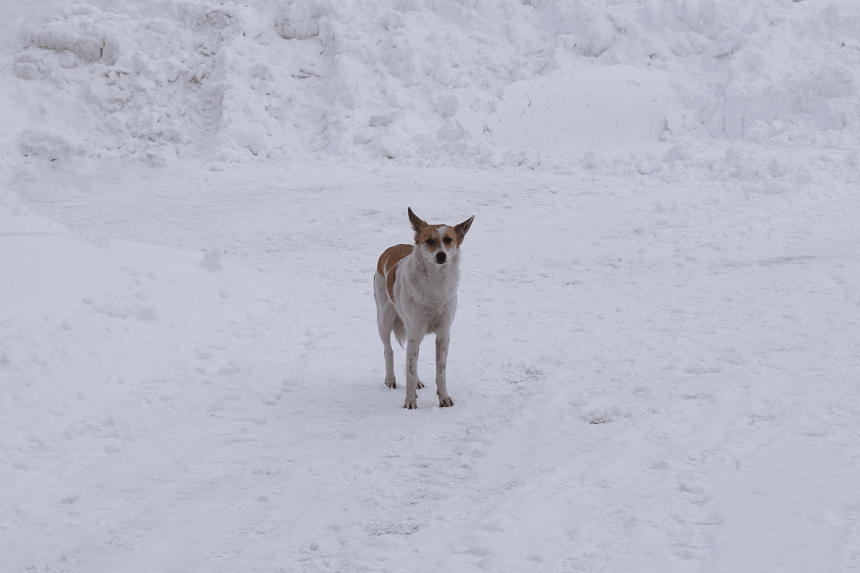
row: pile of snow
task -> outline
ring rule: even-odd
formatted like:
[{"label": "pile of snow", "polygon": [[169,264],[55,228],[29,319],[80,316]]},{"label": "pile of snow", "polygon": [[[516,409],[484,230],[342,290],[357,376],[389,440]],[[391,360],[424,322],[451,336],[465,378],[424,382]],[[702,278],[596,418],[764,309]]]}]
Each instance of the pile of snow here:
[{"label": "pile of snow", "polygon": [[[591,150],[641,145],[662,136],[676,141],[702,132],[716,138],[745,139],[780,146],[805,146],[822,142],[845,148],[860,143],[860,6],[854,0],[737,2],[732,0],[666,2],[645,0],[610,3],[586,1],[440,0],[427,4],[405,0],[382,0],[344,3],[319,0],[262,0],[246,3],[166,0],[158,3],[133,0],[121,3],[72,4],[49,3],[33,13],[10,3],[11,23],[0,97],[10,113],[1,119],[4,132],[12,135],[1,152],[13,163],[37,153],[25,131],[45,125],[76,143],[53,149],[49,156],[133,157],[158,166],[178,157],[199,157],[216,165],[263,160],[326,158],[365,161],[391,159],[417,165],[538,165],[538,146],[544,159]],[[601,113],[585,104],[591,96],[601,101]],[[519,114],[525,97],[533,103],[528,114]],[[625,82],[641,85],[628,92]]]}]

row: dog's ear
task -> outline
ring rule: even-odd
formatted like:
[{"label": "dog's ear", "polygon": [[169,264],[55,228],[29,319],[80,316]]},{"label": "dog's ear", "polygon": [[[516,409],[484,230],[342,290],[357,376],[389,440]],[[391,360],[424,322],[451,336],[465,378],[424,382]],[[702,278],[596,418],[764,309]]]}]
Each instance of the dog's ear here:
[{"label": "dog's ear", "polygon": [[417,217],[413,212],[410,207],[408,210],[408,215],[414,229],[416,233],[420,233],[424,228],[428,226],[426,222]]},{"label": "dog's ear", "polygon": [[464,238],[470,227],[474,219],[474,215],[467,220],[455,226],[455,230],[458,240],[458,245],[462,243]]}]

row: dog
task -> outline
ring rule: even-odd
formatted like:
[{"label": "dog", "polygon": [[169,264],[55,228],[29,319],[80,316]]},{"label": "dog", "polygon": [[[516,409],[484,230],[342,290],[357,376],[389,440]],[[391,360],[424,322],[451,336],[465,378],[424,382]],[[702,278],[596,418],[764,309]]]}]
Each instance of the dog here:
[{"label": "dog", "polygon": [[457,307],[457,287],[459,276],[459,250],[475,216],[455,226],[431,225],[419,218],[408,207],[408,216],[415,232],[414,245],[401,244],[389,248],[380,255],[374,277],[374,297],[376,302],[378,331],[384,347],[385,371],[385,384],[390,388],[396,388],[391,340],[392,331],[400,346],[406,339],[406,396],[404,409],[417,409],[417,390],[425,385],[418,379],[417,366],[420,344],[425,336],[432,333],[436,335],[436,386],[440,407],[450,407],[454,404],[447,390],[446,369],[451,327]]}]

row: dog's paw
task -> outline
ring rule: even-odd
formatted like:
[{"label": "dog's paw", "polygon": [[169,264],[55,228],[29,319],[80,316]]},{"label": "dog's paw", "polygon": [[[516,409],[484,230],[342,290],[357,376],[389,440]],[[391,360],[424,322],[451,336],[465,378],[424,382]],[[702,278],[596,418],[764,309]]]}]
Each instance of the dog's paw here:
[{"label": "dog's paw", "polygon": [[419,378],[417,381],[417,388],[420,389],[424,388],[425,385],[421,381]]},{"label": "dog's paw", "polygon": [[440,407],[449,407],[454,405],[454,403],[450,396],[444,396],[446,397],[439,396],[439,403]]},{"label": "dog's paw", "polygon": [[411,399],[407,398],[404,405],[404,408],[409,410],[416,409],[418,408],[417,403],[417,397]]},{"label": "dog's paw", "polygon": [[393,378],[388,379],[390,378],[385,379],[385,385],[390,388],[397,388],[396,379],[397,378],[391,377]]}]

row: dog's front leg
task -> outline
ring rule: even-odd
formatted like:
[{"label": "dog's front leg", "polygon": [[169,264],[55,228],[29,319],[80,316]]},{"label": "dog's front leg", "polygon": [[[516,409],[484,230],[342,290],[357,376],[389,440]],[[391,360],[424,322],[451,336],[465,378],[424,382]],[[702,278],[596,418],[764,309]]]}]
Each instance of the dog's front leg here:
[{"label": "dog's front leg", "polygon": [[436,378],[437,392],[440,407],[444,407],[453,406],[453,401],[448,394],[446,378],[447,359],[449,344],[449,331],[442,333],[437,333],[436,340]]},{"label": "dog's front leg", "polygon": [[385,382],[386,386],[390,388],[396,388],[397,386],[394,371],[393,357],[394,353],[390,341],[390,332],[388,335],[389,340],[383,339],[384,349],[385,371],[386,369]]},{"label": "dog's front leg", "polygon": [[420,346],[423,336],[408,336],[407,341],[407,351],[406,364],[407,368],[406,381],[406,398],[404,408],[411,409],[417,409],[417,393],[418,383],[417,366]]}]

